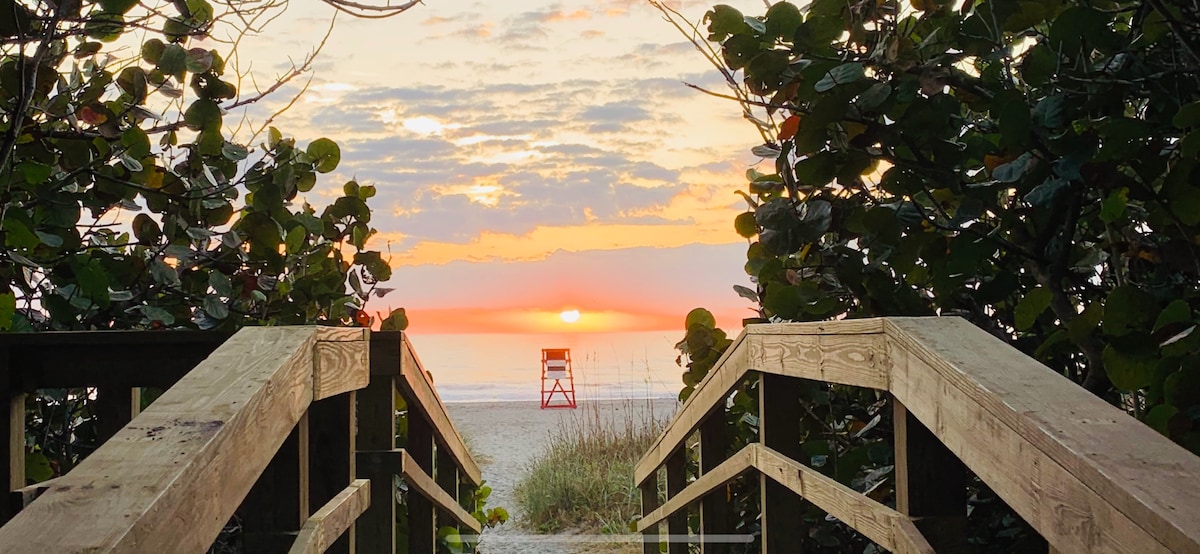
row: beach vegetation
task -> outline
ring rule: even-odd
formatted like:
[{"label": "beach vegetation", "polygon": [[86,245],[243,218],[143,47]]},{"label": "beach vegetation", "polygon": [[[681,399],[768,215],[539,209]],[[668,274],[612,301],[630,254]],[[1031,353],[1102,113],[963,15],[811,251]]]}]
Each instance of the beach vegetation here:
[{"label": "beach vegetation", "polygon": [[562,424],[551,430],[550,448],[532,462],[516,487],[516,499],[523,515],[520,524],[539,532],[556,533],[567,531],[610,534],[628,534],[641,509],[639,492],[633,481],[633,467],[663,429],[663,419],[655,415],[651,401],[623,400],[621,409],[608,413],[594,402],[581,403],[578,409],[564,415]]},{"label": "beach vegetation", "polygon": [[[750,322],[808,321],[881,316],[958,315],[1007,342],[1190,450],[1200,453],[1200,225],[1200,12],[1192,1],[1148,0],[1030,2],[1011,0],[843,2],[816,0],[806,6],[777,1],[762,14],[744,14],[727,5],[714,6],[697,25],[658,2],[652,2],[711,60],[730,88],[706,93],[731,98],[763,138],[751,151],[765,163],[748,170],[740,195],[747,209],[732,222],[734,231],[749,241],[744,268],[754,285],[734,287],[759,312]],[[871,392],[821,384],[805,390],[805,452],[859,469],[834,476],[847,485],[890,464],[890,410],[874,410],[884,421],[844,442],[819,430],[873,419]],[[972,499],[972,539],[981,552],[1043,548],[1023,524],[981,486]],[[839,524],[811,517],[813,548],[861,551],[861,538]],[[710,324],[689,319],[685,348],[719,343]],[[706,373],[710,352],[693,351],[684,385],[691,386]]]}]

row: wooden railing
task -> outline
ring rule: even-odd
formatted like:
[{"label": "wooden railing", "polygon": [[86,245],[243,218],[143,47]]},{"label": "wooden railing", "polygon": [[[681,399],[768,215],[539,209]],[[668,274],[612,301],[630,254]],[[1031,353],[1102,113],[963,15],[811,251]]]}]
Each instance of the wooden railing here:
[{"label": "wooden railing", "polygon": [[[686,551],[687,506],[699,503],[700,541],[705,552],[726,551],[733,530],[724,485],[745,472],[757,472],[762,493],[761,536],[764,552],[791,552],[799,542],[800,498],[834,516],[888,551],[917,553],[961,551],[966,512],[964,464],[1002,498],[1059,552],[1200,552],[1200,459],[1038,362],[958,318],[889,318],[800,324],[750,325],[702,382],[634,470],[645,508],[637,528],[644,533],[645,552],[658,552],[664,522],[672,554]],[[877,389],[891,393],[895,428],[895,509],[870,499],[800,462],[798,383],[802,379]],[[759,374],[759,440],[726,459],[725,398],[752,372]],[[700,476],[688,484],[685,471],[687,440],[698,433]],[[660,473],[665,473],[667,498],[659,504]]]},{"label": "wooden railing", "polygon": [[[8,494],[0,505],[0,552],[205,552],[236,514],[238,543],[249,552],[396,552],[396,475],[407,482],[408,552],[434,552],[438,526],[447,525],[477,534],[481,526],[470,514],[480,475],[405,339],[397,332],[371,334],[365,329],[318,327],[261,327],[243,329],[233,336],[198,332],[103,332],[0,335],[0,398],[8,403],[9,425],[0,425],[0,459],[8,463]],[[41,389],[83,388],[92,396],[97,433],[103,444],[69,472],[51,481],[28,486],[25,482],[25,396]],[[407,405],[407,440],[404,451],[396,448],[397,399]],[[139,414],[141,387],[168,389]]]}]

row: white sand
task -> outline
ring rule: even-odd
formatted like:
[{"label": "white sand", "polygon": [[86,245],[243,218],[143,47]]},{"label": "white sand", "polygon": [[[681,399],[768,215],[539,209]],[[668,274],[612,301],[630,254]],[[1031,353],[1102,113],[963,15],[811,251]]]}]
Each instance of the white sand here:
[{"label": "white sand", "polygon": [[[454,425],[464,436],[480,464],[483,477],[493,490],[486,507],[503,506],[513,518],[507,524],[485,531],[479,549],[479,553],[490,554],[520,553],[547,554],[606,551],[641,552],[640,546],[631,542],[636,536],[614,537],[610,540],[603,537],[575,535],[534,535],[535,532],[521,526],[522,515],[515,499],[514,488],[533,461],[549,447],[552,429],[575,415],[571,409],[540,409],[538,402],[490,402],[486,403],[448,403],[447,408]],[[634,421],[642,421],[642,413],[652,414],[655,419],[667,420],[675,413],[676,401],[669,399],[652,400],[579,401],[578,416],[613,418],[617,421],[625,421],[624,414],[634,411]]]}]

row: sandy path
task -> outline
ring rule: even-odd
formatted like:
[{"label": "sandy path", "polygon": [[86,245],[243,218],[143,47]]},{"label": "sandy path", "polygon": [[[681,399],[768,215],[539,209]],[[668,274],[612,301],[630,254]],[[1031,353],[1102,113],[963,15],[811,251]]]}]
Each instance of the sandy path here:
[{"label": "sandy path", "polygon": [[[548,449],[551,439],[550,432],[566,418],[573,417],[572,409],[540,410],[538,402],[490,402],[486,403],[448,403],[447,408],[456,428],[465,436],[470,447],[479,460],[483,477],[493,490],[488,502],[489,507],[501,506],[507,509],[512,517],[508,524],[484,532],[479,551],[484,554],[507,554],[511,553],[548,554],[590,552],[641,552],[640,546],[630,543],[613,543],[610,539],[630,541],[633,537],[605,537],[572,535],[536,535],[520,526],[522,515],[515,499],[514,488],[534,459]],[[581,411],[596,409],[602,417],[620,417],[625,411],[651,409],[657,418],[668,419],[675,409],[675,400],[633,401],[579,401]]]}]

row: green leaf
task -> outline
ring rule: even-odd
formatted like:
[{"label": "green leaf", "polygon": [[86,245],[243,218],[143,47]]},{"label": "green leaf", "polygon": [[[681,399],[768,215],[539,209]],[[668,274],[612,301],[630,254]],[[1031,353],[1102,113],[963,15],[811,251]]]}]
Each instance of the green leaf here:
[{"label": "green leaf", "polygon": [[735,231],[741,236],[745,238],[751,238],[758,234],[758,227],[753,212],[743,212],[736,217],[734,223]]},{"label": "green leaf", "polygon": [[1170,437],[1169,424],[1171,419],[1179,413],[1179,409],[1173,406],[1165,404],[1161,404],[1151,409],[1145,416],[1143,421],[1149,426],[1157,431],[1164,436]]},{"label": "green leaf", "polygon": [[290,255],[296,255],[301,253],[305,240],[307,237],[306,231],[303,225],[297,225],[288,232],[285,239],[285,244],[286,252]]},{"label": "green leaf", "polygon": [[1185,301],[1181,299],[1175,299],[1160,313],[1153,327],[1153,333],[1157,333],[1164,328],[1171,325],[1183,323],[1190,323],[1192,320],[1192,311],[1190,305]]},{"label": "green leaf", "polygon": [[874,84],[861,94],[856,101],[859,108],[865,111],[871,111],[881,106],[890,96],[893,90],[890,84],[884,82],[880,82]]},{"label": "green leaf", "polygon": [[135,237],[141,243],[145,245],[152,245],[156,244],[161,236],[161,230],[157,222],[150,216],[144,213],[136,215],[131,226]]},{"label": "green leaf", "polygon": [[320,173],[327,173],[333,171],[338,165],[340,161],[340,149],[334,141],[326,138],[320,138],[310,143],[306,151],[309,156],[314,162],[315,170]]},{"label": "green leaf", "polygon": [[1075,344],[1082,344],[1093,331],[1100,323],[1103,317],[1103,305],[1098,302],[1095,302],[1088,305],[1077,317],[1067,324],[1069,337]]},{"label": "green leaf", "polygon": [[225,319],[229,316],[229,310],[226,304],[215,294],[210,294],[205,297],[203,303],[203,310],[211,317],[218,320]]},{"label": "green leaf", "polygon": [[1114,336],[1121,336],[1142,329],[1152,321],[1157,314],[1154,310],[1156,303],[1152,296],[1133,285],[1122,285],[1112,290],[1109,294],[1104,307],[1103,329],[1105,333]]},{"label": "green leaf", "polygon": [[1167,376],[1164,382],[1164,396],[1166,401],[1180,409],[1184,409],[1200,404],[1200,368],[1189,366]]},{"label": "green leaf", "polygon": [[1129,189],[1126,187],[1121,187],[1108,195],[1102,203],[1099,215],[1100,219],[1106,223],[1113,223],[1120,219],[1123,215],[1127,206]]},{"label": "green leaf", "polygon": [[1200,101],[1182,105],[1173,117],[1172,122],[1175,127],[1182,129],[1186,129],[1200,127]]},{"label": "green leaf", "polygon": [[690,329],[695,326],[699,326],[705,329],[716,329],[716,320],[712,313],[706,309],[702,308],[695,308],[688,313],[685,319],[685,329]]},{"label": "green leaf", "polygon": [[[215,135],[220,131],[222,122],[222,116],[220,106],[215,102],[208,99],[197,99],[186,110],[184,114],[184,121],[187,126],[193,130],[208,131],[212,131]],[[218,148],[223,147],[223,141],[219,144]]]},{"label": "green leaf", "polygon": [[1118,347],[1115,343],[1107,345],[1102,354],[1105,370],[1113,385],[1121,390],[1130,391],[1141,389],[1149,386],[1153,382],[1157,360],[1155,346],[1147,335],[1144,340]]},{"label": "green leaf", "polygon": [[133,310],[139,311],[146,319],[152,322],[156,321],[165,325],[172,325],[175,321],[174,315],[164,309],[155,306],[141,305],[133,308]]},{"label": "green leaf", "polygon": [[235,296],[230,279],[223,273],[219,271],[211,271],[208,279],[210,287],[214,290],[217,295],[228,298],[231,298]]},{"label": "green leaf", "polygon": [[1010,183],[1018,181],[1026,172],[1033,162],[1033,155],[1027,152],[1010,162],[997,166],[992,172],[992,178],[1002,183]]},{"label": "green leaf", "polygon": [[1050,305],[1052,298],[1052,292],[1048,289],[1039,287],[1029,291],[1017,304],[1014,309],[1015,323],[1017,330],[1028,330],[1036,321],[1037,317],[1041,315]]},{"label": "green leaf", "polygon": [[116,80],[116,84],[124,91],[131,96],[136,104],[140,104],[145,101],[148,90],[146,73],[142,68],[135,66],[131,66],[123,69]]},{"label": "green leaf", "polygon": [[54,472],[49,460],[45,455],[39,452],[33,452],[27,451],[25,454],[25,475],[28,480],[38,483],[49,480],[54,477]]},{"label": "green leaf", "polygon": [[156,258],[150,262],[149,267],[151,275],[158,284],[173,286],[177,286],[181,283],[178,274],[175,268],[167,264],[160,258]]},{"label": "green leaf", "polygon": [[736,9],[727,5],[717,5],[705,15],[704,19],[709,23],[709,40],[720,42],[724,41],[727,36],[748,30],[745,23],[745,19],[742,13]]},{"label": "green leaf", "polygon": [[765,34],[769,37],[779,38],[790,41],[804,20],[798,8],[790,2],[777,2],[768,9],[766,13]]},{"label": "green leaf", "polygon": [[143,60],[149,63],[157,66],[165,49],[165,44],[160,40],[156,38],[152,38],[143,43],[141,47],[140,53]]},{"label": "green leaf", "polygon": [[202,48],[192,48],[186,51],[185,64],[187,71],[194,73],[206,73],[212,66],[214,58],[211,52]]},{"label": "green leaf", "polygon": [[35,231],[35,233],[43,244],[51,248],[57,248],[62,246],[64,241],[62,237],[58,235],[41,231]]},{"label": "green leaf", "polygon": [[850,62],[838,66],[828,71],[826,75],[814,85],[814,90],[818,92],[825,92],[830,90],[839,85],[843,85],[855,82],[861,79],[865,76],[865,71],[863,65],[858,62]]},{"label": "green leaf", "polygon": [[158,69],[167,75],[171,75],[181,80],[187,68],[187,52],[183,47],[178,44],[168,44],[164,48],[158,60],[157,65]]},{"label": "green leaf", "polygon": [[249,151],[246,147],[227,141],[222,146],[222,156],[232,161],[240,161],[246,159],[249,155]]},{"label": "green leaf", "polygon": [[407,329],[409,322],[404,308],[397,308],[390,313],[387,317],[382,320],[380,330],[385,331],[391,330],[400,331]]},{"label": "green leaf", "polygon": [[8,331],[12,329],[13,319],[16,313],[16,299],[14,294],[10,292],[0,293],[0,331]]}]

